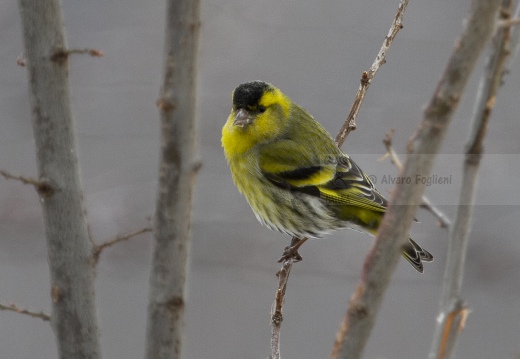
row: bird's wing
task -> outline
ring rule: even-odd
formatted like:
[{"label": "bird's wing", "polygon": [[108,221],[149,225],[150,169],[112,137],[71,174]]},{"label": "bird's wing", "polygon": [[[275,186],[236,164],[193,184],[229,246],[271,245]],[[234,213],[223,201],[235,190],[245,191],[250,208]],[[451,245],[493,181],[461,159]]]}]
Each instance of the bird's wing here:
[{"label": "bird's wing", "polygon": [[283,140],[276,143],[271,143],[268,150],[260,154],[260,168],[262,173],[269,181],[282,189],[306,193],[323,199],[333,204],[354,206],[380,212],[385,212],[388,202],[377,190],[372,182],[350,158],[338,151],[331,154],[322,153],[318,155],[313,151],[303,151],[298,143],[288,140]]},{"label": "bird's wing", "polygon": [[[334,178],[336,170],[336,154],[334,150],[330,151],[326,151],[321,148],[318,150],[319,144],[312,140],[302,146],[301,142],[290,139],[281,139],[261,149],[259,154],[260,162],[259,160],[260,169],[263,175],[272,182],[281,187],[300,188],[311,186],[318,186],[328,182]],[[329,152],[333,153],[330,155],[326,154]],[[324,153],[322,156],[320,152]]]},{"label": "bird's wing", "polygon": [[368,176],[364,174],[360,169],[348,156],[344,155],[340,160],[336,170],[336,175],[332,180],[323,185],[319,186],[321,197],[338,204],[351,205],[368,209],[379,212],[385,212],[388,205],[387,201],[381,193],[377,190]]}]

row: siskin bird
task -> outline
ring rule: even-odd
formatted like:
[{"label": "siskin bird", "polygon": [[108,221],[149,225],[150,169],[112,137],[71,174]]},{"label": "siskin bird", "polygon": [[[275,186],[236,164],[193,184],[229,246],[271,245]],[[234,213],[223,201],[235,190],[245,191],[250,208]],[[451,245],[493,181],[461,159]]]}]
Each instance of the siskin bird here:
[{"label": "siskin bird", "polygon": [[[222,130],[222,146],[231,170],[233,180],[239,190],[246,198],[259,221],[268,227],[299,238],[317,238],[339,228],[353,228],[375,235],[388,205],[387,199],[374,187],[372,182],[350,158],[342,152],[328,133],[306,110],[294,103],[276,87],[264,82],[255,81],[239,85],[233,92],[231,112]],[[402,254],[417,271],[423,272],[423,262],[430,262],[434,257],[410,238],[402,249]]]}]

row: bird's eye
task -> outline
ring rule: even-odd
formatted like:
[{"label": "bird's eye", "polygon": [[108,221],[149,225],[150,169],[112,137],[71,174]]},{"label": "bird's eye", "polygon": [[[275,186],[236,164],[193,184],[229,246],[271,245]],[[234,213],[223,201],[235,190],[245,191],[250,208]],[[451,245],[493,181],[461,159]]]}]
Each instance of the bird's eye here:
[{"label": "bird's eye", "polygon": [[267,109],[263,106],[258,106],[258,110],[260,113],[264,113],[266,110]]}]

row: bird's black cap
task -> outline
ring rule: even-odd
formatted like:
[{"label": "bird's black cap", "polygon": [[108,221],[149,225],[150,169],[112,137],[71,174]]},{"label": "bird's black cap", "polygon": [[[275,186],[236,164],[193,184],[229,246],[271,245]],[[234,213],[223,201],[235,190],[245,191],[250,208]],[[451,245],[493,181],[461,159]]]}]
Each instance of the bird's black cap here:
[{"label": "bird's black cap", "polygon": [[257,105],[261,98],[264,93],[272,89],[272,86],[264,82],[258,81],[254,81],[252,82],[248,82],[240,85],[234,90],[233,97],[233,103],[234,107],[239,108],[244,108],[253,106]]}]

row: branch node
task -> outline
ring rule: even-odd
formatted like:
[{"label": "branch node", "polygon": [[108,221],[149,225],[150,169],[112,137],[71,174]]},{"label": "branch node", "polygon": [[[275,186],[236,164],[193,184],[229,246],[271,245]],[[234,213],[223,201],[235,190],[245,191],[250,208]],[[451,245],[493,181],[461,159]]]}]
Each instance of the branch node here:
[{"label": "branch node", "polygon": [[43,198],[50,198],[55,192],[55,186],[51,185],[50,181],[44,180],[40,180],[39,182],[34,185],[39,195]]},{"label": "branch node", "polygon": [[203,164],[201,160],[199,159],[197,159],[193,162],[192,167],[192,172],[193,174],[197,174],[200,170],[201,169]]},{"label": "branch node", "polygon": [[177,105],[174,101],[168,98],[164,97],[162,97],[156,101],[156,105],[162,112],[166,112],[167,113],[172,111],[176,109]]},{"label": "branch node", "polygon": [[21,67],[25,67],[26,65],[26,60],[24,56],[23,52],[17,57],[16,62],[16,64]]},{"label": "branch node", "polygon": [[57,303],[60,302],[63,297],[63,296],[59,287],[55,285],[53,285],[51,289],[51,298],[53,303]]},{"label": "branch node", "polygon": [[59,64],[63,64],[68,58],[69,53],[66,48],[60,47],[56,47],[51,50],[50,59],[53,62],[55,62]]},{"label": "branch node", "polygon": [[179,308],[183,308],[185,304],[183,298],[179,296],[173,296],[166,302],[166,306],[170,312],[174,312],[179,310]]},{"label": "branch node", "polygon": [[369,78],[367,70],[366,72],[365,70],[362,74],[361,80],[360,81],[362,85],[367,85],[369,82]]}]

